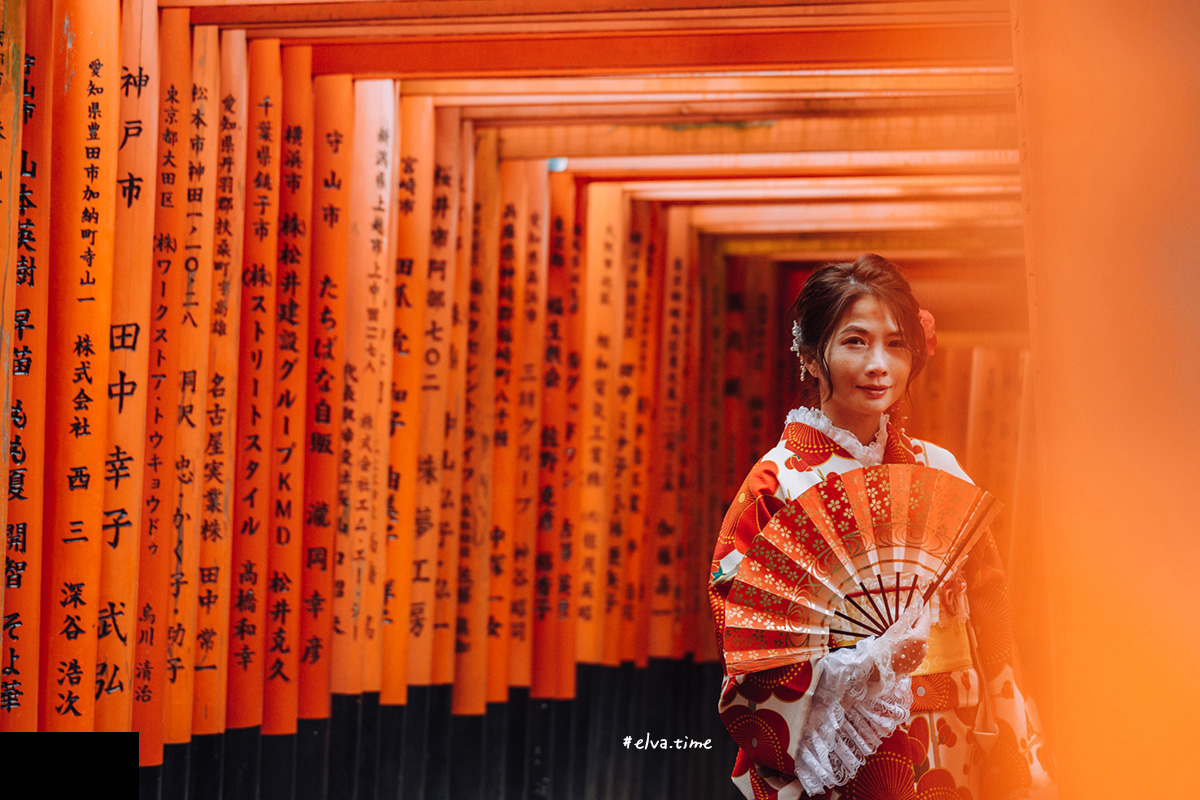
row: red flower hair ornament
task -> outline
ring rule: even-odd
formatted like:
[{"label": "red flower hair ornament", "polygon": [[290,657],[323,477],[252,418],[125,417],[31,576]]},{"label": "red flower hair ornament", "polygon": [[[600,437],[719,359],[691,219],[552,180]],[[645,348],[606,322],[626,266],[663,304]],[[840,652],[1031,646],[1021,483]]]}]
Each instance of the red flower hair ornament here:
[{"label": "red flower hair ornament", "polygon": [[918,313],[918,317],[924,331],[926,350],[925,354],[926,358],[932,357],[934,355],[937,339],[934,317],[928,310],[921,308]]}]

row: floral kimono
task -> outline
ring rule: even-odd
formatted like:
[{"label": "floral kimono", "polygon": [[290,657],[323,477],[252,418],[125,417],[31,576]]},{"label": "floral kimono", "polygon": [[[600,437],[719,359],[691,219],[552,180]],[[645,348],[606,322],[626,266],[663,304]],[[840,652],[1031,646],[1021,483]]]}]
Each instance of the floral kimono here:
[{"label": "floral kimono", "polygon": [[[719,708],[721,718],[740,748],[731,779],[748,799],[777,800],[800,798],[883,800],[993,800],[1023,796],[1052,783],[1052,768],[1033,706],[1021,693],[1014,676],[1015,653],[1005,578],[993,538],[986,532],[956,575],[945,583],[923,612],[932,616],[926,660],[909,675],[891,672],[891,658],[881,656],[888,637],[833,640],[834,651],[819,659],[723,679]],[[714,554],[709,592],[721,654],[726,600],[742,557],[753,538],[786,503],[831,475],[879,463],[915,463],[937,468],[969,481],[952,454],[935,445],[906,437],[883,416],[874,442],[864,446],[851,433],[835,427],[819,410],[801,408],[790,412],[781,440],[750,471],[725,518]],[[974,628],[976,646],[972,647],[968,624]],[[987,691],[991,703],[981,703],[981,691]]]}]

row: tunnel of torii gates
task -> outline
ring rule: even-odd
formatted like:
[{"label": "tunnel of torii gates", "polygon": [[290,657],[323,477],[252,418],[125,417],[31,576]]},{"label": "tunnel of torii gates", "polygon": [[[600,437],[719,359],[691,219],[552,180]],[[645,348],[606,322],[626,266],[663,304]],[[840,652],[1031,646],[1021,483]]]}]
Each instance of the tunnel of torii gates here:
[{"label": "tunnel of torii gates", "polygon": [[[1038,464],[1055,466],[1047,444],[1067,414],[1043,406],[1072,380],[1070,281],[1036,281],[1033,254],[1065,259],[1044,209],[1063,198],[1036,170],[1079,144],[1035,79],[1063,73],[1045,33],[1073,3],[941,2],[924,3],[612,2],[185,2],[174,0],[5,0],[0,88],[5,414],[6,529],[0,731],[137,731],[143,796],[246,797],[729,797],[733,745],[714,713],[719,672],[704,588],[719,521],[749,466],[772,445],[798,395],[786,308],[816,264],[878,251],[899,263],[938,322],[939,346],[903,411],[908,432],[943,444],[1008,507],[994,530],[1011,575],[1016,628],[1045,711],[1072,694],[1050,692],[1049,640],[1072,622],[1047,624],[1047,563],[1073,568],[1039,533]],[[1049,379],[1035,381],[1039,331],[1054,331],[1064,350]],[[681,740],[683,751],[636,753],[625,737]],[[1069,412],[1095,425],[1108,411],[1085,402]],[[1112,282],[1100,281],[1092,306],[1114,306]],[[1129,144],[1118,129],[1090,158]],[[1118,275],[1093,257],[1097,277]]]}]

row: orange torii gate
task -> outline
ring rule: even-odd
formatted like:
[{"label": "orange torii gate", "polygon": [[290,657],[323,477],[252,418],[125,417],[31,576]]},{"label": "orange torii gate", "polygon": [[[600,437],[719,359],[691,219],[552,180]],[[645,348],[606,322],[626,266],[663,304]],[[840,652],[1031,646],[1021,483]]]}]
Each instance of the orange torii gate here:
[{"label": "orange torii gate", "polygon": [[[490,0],[429,10],[405,0],[273,4],[219,0],[25,3],[5,1],[0,127],[7,237],[5,308],[9,496],[0,663],[0,728],[138,729],[147,784],[211,786],[218,759],[231,797],[261,782],[233,777],[237,763],[256,770],[263,733],[288,750],[342,698],[378,695],[408,730],[427,729],[468,757],[426,769],[423,787],[441,794],[502,796],[519,775],[556,786],[665,794],[724,784],[725,754],[676,760],[637,783],[649,762],[621,749],[614,734],[673,684],[688,692],[717,672],[700,591],[728,480],[698,470],[732,452],[731,477],[772,441],[791,390],[780,314],[814,264],[868,250],[898,255],[937,314],[944,339],[906,424],[962,450],[975,478],[1014,495],[1006,550],[1025,569],[1016,630],[1029,642],[1047,641],[1036,585],[1042,551],[1031,471],[1049,458],[1048,519],[1064,534],[1043,556],[1063,577],[1049,625],[1084,683],[1057,681],[1063,708],[1092,723],[1083,693],[1118,676],[1077,631],[1108,623],[1077,604],[1076,587],[1114,578],[1103,565],[1065,550],[1130,549],[1111,527],[1181,529],[1170,508],[1131,513],[1120,498],[1177,488],[1192,427],[1172,403],[1192,391],[1189,360],[1176,343],[1189,318],[1172,304],[1192,289],[1165,243],[1186,251],[1192,157],[1180,140],[1196,79],[1167,30],[1189,30],[1196,17],[1180,4],[1111,7],[1143,21],[1141,39],[1071,0],[906,12],[883,3],[866,8],[728,0],[720,3]],[[412,131],[443,164],[443,130],[460,132],[461,217],[458,280],[420,290],[419,359],[451,361],[454,353],[429,347],[437,291],[458,297],[462,411],[422,414],[413,455],[444,467],[418,499],[419,459],[392,490],[379,428],[343,444],[348,321],[382,306],[350,304],[344,257],[353,167],[319,150],[338,131],[351,141],[353,80],[383,80],[424,113]],[[545,284],[534,291],[514,264],[513,313],[540,291],[517,378],[533,365],[542,378],[527,410],[539,433],[509,474],[495,473],[496,380],[503,194],[517,186],[513,164],[567,158],[548,183]],[[303,245],[280,225],[289,174],[314,181],[307,225],[315,271],[287,302],[304,306],[304,390],[284,384],[289,352],[279,334],[280,263]],[[1163,468],[1119,482],[1076,463],[1096,432],[1153,403],[1145,437],[1166,443]],[[396,552],[373,560],[337,543],[352,500],[367,500],[366,551],[392,500]],[[606,333],[591,267],[614,218],[612,245],[626,317]],[[525,753],[513,700],[528,682],[531,698],[554,702],[563,722]],[[491,580],[494,530],[527,556],[528,595]],[[1096,348],[1139,371],[1130,383],[1085,393],[1081,371]],[[316,92],[311,156],[283,139],[295,93]],[[1086,777],[1099,727],[1069,720],[1064,762]],[[71,86],[53,49],[68,17],[83,54]],[[338,482],[343,450],[367,456],[367,487]],[[1146,536],[1179,559],[1157,569],[1152,595],[1171,582],[1188,546]],[[401,377],[370,422],[392,420],[396,392],[416,394],[424,375]],[[245,539],[286,526],[293,549],[273,554]],[[417,551],[418,509],[434,509],[436,546]],[[306,455],[282,495],[283,438]],[[1146,706],[1185,714],[1191,706],[1152,685]],[[339,652],[347,618],[364,638],[379,624],[372,646]],[[414,558],[436,564],[428,594],[413,593]],[[403,704],[429,687],[431,716],[418,726]],[[329,776],[325,749],[297,756],[297,768]],[[359,563],[363,579],[345,601],[333,579]],[[97,281],[94,301],[67,292],[69,275]],[[390,739],[353,751],[379,771]],[[578,716],[599,698],[630,698],[585,723]],[[1090,491],[1115,499],[1101,520],[1080,499]],[[1137,108],[1138,132],[1095,97]],[[505,769],[482,770],[487,730]],[[194,299],[209,319],[190,331],[183,321]],[[1128,297],[1165,311],[1146,320],[1127,308]],[[1072,48],[1046,34],[1074,18]],[[413,633],[413,602],[426,603],[428,629]],[[333,82],[340,100],[321,111],[320,88]],[[320,795],[325,781],[296,779],[297,792]],[[1118,698],[1111,713],[1127,723],[1135,713]],[[424,219],[411,234],[424,242],[437,228]],[[731,287],[743,310],[722,318]],[[77,300],[100,303],[84,316],[67,310]],[[702,729],[682,712],[660,722]],[[317,272],[339,286],[313,295]],[[455,376],[439,377],[455,410]],[[201,72],[220,61],[219,90]],[[381,226],[396,234],[398,212],[386,211]],[[1120,54],[1121,71],[1089,51]]]}]

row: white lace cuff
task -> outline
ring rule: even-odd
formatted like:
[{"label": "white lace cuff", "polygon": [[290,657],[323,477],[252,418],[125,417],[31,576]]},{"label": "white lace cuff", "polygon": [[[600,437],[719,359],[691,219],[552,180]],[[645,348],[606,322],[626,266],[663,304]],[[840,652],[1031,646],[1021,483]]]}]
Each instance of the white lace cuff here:
[{"label": "white lace cuff", "polygon": [[[816,685],[800,736],[795,759],[796,774],[807,795],[816,795],[831,787],[842,785],[852,779],[864,762],[895,729],[908,718],[912,702],[911,679],[907,674],[896,674],[891,669],[892,651],[889,641],[873,637],[862,640],[854,647],[842,648],[817,661]],[[877,680],[871,681],[873,668],[878,670]]]}]

